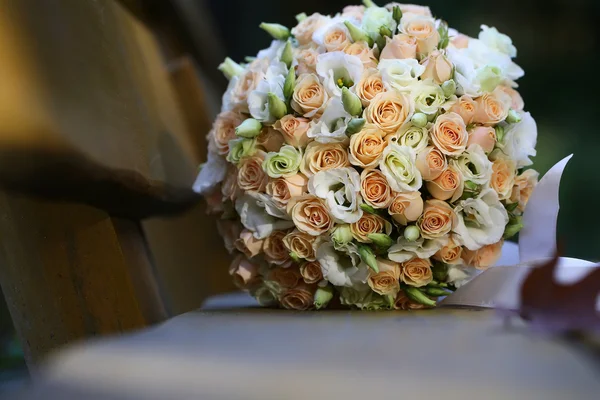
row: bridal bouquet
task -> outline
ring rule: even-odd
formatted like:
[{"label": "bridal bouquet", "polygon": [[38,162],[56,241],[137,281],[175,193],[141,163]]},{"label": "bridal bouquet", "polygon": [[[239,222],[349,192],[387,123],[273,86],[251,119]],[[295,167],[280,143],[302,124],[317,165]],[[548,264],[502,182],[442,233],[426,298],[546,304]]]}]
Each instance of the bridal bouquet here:
[{"label": "bridal bouquet", "polygon": [[509,37],[483,24],[477,39],[459,33],[432,16],[428,7],[394,3],[381,7],[364,0],[364,5],[347,7],[334,16],[299,14],[295,28],[265,22],[259,26],[274,38],[270,46],[239,64],[227,58],[220,68],[230,81],[221,110],[208,137],[210,150],[194,188],[205,196],[211,211],[220,214],[219,229],[229,251],[235,254],[229,271],[238,286],[249,291],[262,304],[302,310],[344,305],[364,309],[412,309],[435,306],[436,301],[497,261],[505,238],[513,236],[522,228],[521,216],[539,174],[528,168],[535,153],[537,127],[515,88],[524,71],[512,61],[517,51]]}]

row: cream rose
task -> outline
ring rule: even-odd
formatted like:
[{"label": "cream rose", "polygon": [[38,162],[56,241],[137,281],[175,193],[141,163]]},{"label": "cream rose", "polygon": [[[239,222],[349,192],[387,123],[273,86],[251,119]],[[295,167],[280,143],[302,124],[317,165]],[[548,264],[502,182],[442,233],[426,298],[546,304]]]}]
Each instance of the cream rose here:
[{"label": "cream rose", "polygon": [[414,259],[404,262],[400,264],[400,280],[406,284],[415,287],[420,287],[425,286],[433,280],[432,267],[431,263],[429,259],[414,258]]},{"label": "cream rose", "polygon": [[518,208],[520,211],[524,211],[527,203],[532,192],[534,188],[538,181],[539,174],[536,170],[528,169],[516,178],[514,184],[510,198],[510,203],[518,203]]},{"label": "cream rose", "polygon": [[416,166],[416,154],[413,148],[406,146],[401,146],[394,142],[390,142],[384,151],[379,166],[381,170],[386,177],[392,189],[398,192],[411,191],[416,191],[420,189],[422,185],[422,178],[420,173]]},{"label": "cream rose", "polygon": [[504,91],[497,89],[490,93],[485,93],[480,97],[476,99],[476,111],[473,122],[485,125],[494,125],[506,119],[509,111],[512,100]]},{"label": "cream rose", "polygon": [[362,41],[360,42],[356,42],[349,45],[342,50],[346,53],[350,55],[357,56],[362,62],[365,68],[376,68],[377,64],[377,59],[374,54],[372,49],[371,49],[366,42]]},{"label": "cream rose", "polygon": [[469,146],[473,144],[477,144],[481,146],[485,153],[489,153],[493,150],[496,143],[496,133],[494,128],[487,126],[477,126],[469,131],[469,138],[467,144]]},{"label": "cream rose", "polygon": [[402,4],[393,2],[385,6],[389,9],[396,5],[399,6],[403,14],[412,14],[419,15],[427,17],[432,17],[431,9],[427,6],[425,6],[410,4]]},{"label": "cream rose", "polygon": [[319,80],[318,76],[314,74],[303,74],[298,77],[293,93],[291,101],[291,107],[298,113],[307,118],[312,118],[322,113],[325,105],[329,97],[325,89]]},{"label": "cream rose", "polygon": [[342,13],[342,18],[349,19],[354,19],[360,22],[363,18],[366,7],[362,5],[350,5],[352,6],[347,6],[343,8]]},{"label": "cream rose", "polygon": [[372,123],[387,134],[391,134],[397,132],[403,125],[412,116],[414,109],[411,99],[407,96],[393,92],[384,92],[376,95],[363,113],[368,123]]},{"label": "cream rose", "polygon": [[315,251],[314,247],[315,237],[310,235],[306,233],[301,232],[296,229],[286,235],[283,239],[283,243],[289,251],[289,252],[294,253],[296,257],[310,261],[315,261]]},{"label": "cream rose", "polygon": [[500,240],[499,242],[489,245],[484,246],[478,250],[474,251],[465,248],[463,251],[463,258],[466,265],[474,267],[480,270],[484,270],[496,264],[500,257],[502,248],[504,241]]},{"label": "cream rose", "polygon": [[322,45],[326,50],[328,52],[341,51],[350,45],[350,35],[347,29],[343,23],[338,23],[336,24],[331,24],[322,34]]},{"label": "cream rose", "polygon": [[451,39],[450,43],[454,48],[459,49],[464,49],[468,48],[468,44],[471,39],[469,36],[462,34],[458,34]]},{"label": "cream rose", "polygon": [[312,261],[304,263],[300,266],[300,272],[303,279],[305,283],[310,284],[314,284],[319,282],[323,280],[323,276],[321,266],[318,261]]},{"label": "cream rose", "polygon": [[365,71],[362,76],[360,81],[356,84],[356,93],[359,97],[364,107],[368,106],[373,98],[378,94],[386,91],[382,80],[381,73],[377,69],[371,68]]},{"label": "cream rose", "polygon": [[363,199],[366,203],[375,208],[388,208],[394,197],[394,193],[388,183],[386,178],[381,171],[374,169],[364,169],[361,174],[361,186],[360,191]]},{"label": "cream rose", "polygon": [[395,141],[401,145],[411,147],[418,154],[422,151],[428,146],[429,142],[429,130],[427,126],[422,127],[418,127],[413,125],[403,127],[397,134],[387,136],[385,140],[391,141]]},{"label": "cream rose", "polygon": [[468,136],[465,123],[463,119],[459,114],[452,112],[448,112],[437,117],[432,132],[432,140],[435,146],[445,155],[454,156],[460,155],[465,150],[468,140]]},{"label": "cream rose", "polygon": [[424,204],[420,192],[416,191],[417,192],[406,192],[397,194],[392,201],[388,209],[388,212],[396,222],[402,225],[406,225],[410,222],[417,221],[423,212]]},{"label": "cream rose", "polygon": [[358,133],[351,136],[350,141],[350,148],[349,162],[354,165],[364,168],[368,168],[376,166],[381,158],[383,151],[387,145],[386,140],[382,139],[383,132],[374,125],[368,124]]},{"label": "cream rose", "polygon": [[417,38],[404,34],[398,34],[392,38],[386,37],[386,45],[380,55],[380,60],[389,59],[412,59],[416,58],[417,48]]},{"label": "cream rose", "polygon": [[302,281],[302,277],[298,268],[294,266],[289,268],[281,267],[276,267],[270,270],[268,274],[267,279],[278,284],[280,288],[285,289],[291,289],[296,287]]},{"label": "cream rose", "polygon": [[455,217],[454,211],[450,205],[444,201],[438,200],[426,200],[423,214],[417,223],[421,231],[421,235],[426,239],[432,239],[439,238],[448,234],[453,229],[453,221]]},{"label": "cream rose", "polygon": [[400,289],[399,279],[400,277],[400,266],[398,263],[384,259],[378,258],[377,263],[379,270],[378,274],[371,270],[370,271],[367,283],[373,291],[381,295],[390,295],[395,296]]},{"label": "cream rose", "polygon": [[315,286],[311,286],[304,284],[299,284],[298,286],[292,289],[288,289],[281,294],[279,300],[281,304],[284,308],[295,310],[305,310],[310,309],[313,305],[313,299],[316,288]]},{"label": "cream rose", "polygon": [[506,86],[500,85],[502,86],[498,86],[498,89],[510,96],[511,100],[511,104],[510,108],[516,111],[523,111],[524,107],[524,102],[520,94],[514,89],[508,86]]},{"label": "cream rose", "polygon": [[270,127],[265,127],[261,132],[256,138],[256,145],[262,147],[265,151],[270,152],[278,152],[284,143],[284,139],[281,133]]},{"label": "cream rose", "polygon": [[516,177],[516,165],[513,160],[502,158],[497,158],[492,164],[492,174],[490,182],[490,187],[496,191],[500,200],[506,200],[511,197]]},{"label": "cream rose", "polygon": [[305,147],[310,140],[307,135],[310,120],[288,114],[274,123],[274,128],[282,134],[286,143],[295,147],[300,148]]},{"label": "cream rose", "polygon": [[311,195],[305,195],[291,199],[287,206],[288,213],[290,214],[297,229],[312,236],[319,236],[329,231],[334,225],[334,221],[322,200],[315,196]]},{"label": "cream rose", "polygon": [[310,142],[305,151],[300,167],[300,171],[305,175],[309,177],[321,171],[327,170],[335,168],[340,168],[350,166],[347,152],[342,143],[328,143]]},{"label": "cream rose", "polygon": [[392,230],[392,224],[379,216],[365,212],[357,222],[350,224],[350,230],[354,238],[358,241],[364,243],[370,243],[373,241],[368,238],[368,234],[379,233],[384,233],[389,235]]},{"label": "cream rose", "polygon": [[209,134],[209,137],[214,145],[216,152],[221,155],[227,155],[229,151],[229,141],[237,138],[235,132],[235,128],[241,124],[245,119],[241,114],[231,111],[226,111],[219,114],[214,121],[212,130]]},{"label": "cream rose", "polygon": [[416,161],[416,165],[424,180],[429,181],[433,180],[440,176],[445,169],[447,168],[448,164],[447,160],[443,153],[437,148],[431,146],[426,148],[417,155]]},{"label": "cream rose", "polygon": [[426,183],[426,186],[432,197],[438,200],[449,200],[454,201],[461,197],[463,192],[464,186],[462,175],[454,166],[450,166],[445,170],[435,179]]},{"label": "cream rose", "polygon": [[449,111],[453,112],[461,116],[465,124],[466,125],[471,124],[475,115],[476,109],[476,104],[474,100],[469,96],[463,95],[453,104]]},{"label": "cream rose", "polygon": [[451,238],[450,238],[447,244],[443,247],[435,254],[434,253],[433,259],[451,265],[455,265],[462,264],[461,255],[462,257],[463,248],[459,245]]},{"label": "cream rose", "polygon": [[322,54],[322,50],[320,50],[313,45],[306,47],[297,49],[296,55],[295,59],[296,59],[298,63],[297,68],[297,75],[310,74],[316,74],[316,65],[319,54]]},{"label": "cream rose", "polygon": [[249,65],[249,66],[243,74],[232,78],[225,94],[223,97],[223,109],[229,111],[235,111],[248,112],[248,105],[247,101],[249,93],[256,89],[261,79],[263,79],[268,66],[268,61],[266,60],[257,59]]},{"label": "cream rose", "polygon": [[266,193],[276,202],[280,205],[285,206],[292,197],[296,197],[306,193],[308,180],[309,179],[300,173],[289,177],[272,179],[266,184]]},{"label": "cream rose", "polygon": [[238,165],[238,171],[237,182],[239,188],[245,191],[251,191],[264,192],[269,178],[261,167],[265,157],[265,152],[259,151],[252,156],[243,158],[240,161]]},{"label": "cream rose", "polygon": [[264,240],[260,239],[256,239],[251,231],[244,229],[240,234],[238,239],[234,243],[236,249],[241,252],[245,254],[246,257],[251,258],[261,253],[263,245]]},{"label": "cream rose", "polygon": [[433,18],[421,16],[415,16],[408,19],[406,15],[401,21],[400,26],[400,31],[406,34],[416,38],[417,44],[417,53],[421,55],[426,55],[432,52],[437,47],[440,37],[435,25]]},{"label": "cream rose", "polygon": [[431,53],[422,63],[425,68],[425,70],[420,79],[431,79],[439,85],[452,78],[454,66],[442,52],[436,50]]},{"label": "cream rose", "polygon": [[236,257],[230,265],[229,274],[233,277],[234,283],[238,288],[243,289],[247,289],[259,280],[259,266],[249,261],[244,255],[240,255]]},{"label": "cream rose", "polygon": [[265,259],[270,263],[274,264],[281,265],[285,263],[290,260],[289,252],[284,244],[283,239],[286,235],[286,232],[282,231],[275,231],[264,240],[263,246],[263,250],[265,255]]},{"label": "cream rose", "polygon": [[318,29],[322,27],[330,21],[330,18],[317,13],[310,16],[302,21],[295,27],[291,31],[294,36],[298,41],[299,45],[303,45],[311,43],[313,35]]}]

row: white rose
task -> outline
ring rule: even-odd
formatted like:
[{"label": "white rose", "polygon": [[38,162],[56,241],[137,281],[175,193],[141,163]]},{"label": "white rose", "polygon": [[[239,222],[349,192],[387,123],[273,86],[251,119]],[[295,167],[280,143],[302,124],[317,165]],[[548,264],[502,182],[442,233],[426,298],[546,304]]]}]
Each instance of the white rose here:
[{"label": "white rose", "polygon": [[403,127],[398,134],[398,143],[401,145],[410,147],[414,149],[417,154],[423,150],[428,146],[429,142],[429,130],[427,126],[423,127],[417,127],[413,125]]},{"label": "white rose", "polygon": [[359,286],[367,281],[369,274],[369,270],[368,266],[360,261],[360,259],[352,254],[345,254],[337,252],[334,248],[332,242],[323,242],[317,249],[316,257],[321,266],[323,277],[332,284],[339,287],[352,287]]},{"label": "white rose", "polygon": [[431,80],[420,81],[412,87],[411,96],[414,100],[415,104],[415,110],[428,115],[432,115],[436,114],[446,101],[446,98],[442,89],[440,86]]},{"label": "white rose", "polygon": [[381,170],[385,176],[392,189],[398,192],[415,191],[419,190],[422,185],[422,177],[416,166],[416,153],[414,149],[407,146],[403,146],[393,142],[390,142],[383,152],[383,155],[379,165]]},{"label": "white rose", "polygon": [[431,257],[448,243],[448,236],[445,236],[429,240],[422,237],[414,241],[409,241],[404,238],[404,236],[400,236],[397,241],[397,243],[389,248],[388,253],[388,258],[393,261],[401,263],[416,258],[427,259]]},{"label": "white rose", "polygon": [[203,166],[193,186],[194,191],[200,194],[207,194],[225,179],[225,175],[226,175],[228,164],[224,157],[219,156],[216,152],[209,151],[207,161]]},{"label": "white rose", "polygon": [[384,8],[375,6],[366,8],[362,21],[361,28],[367,32],[372,38],[379,38],[380,36],[379,30],[381,26],[386,26],[393,32],[395,32],[397,25],[391,12]]},{"label": "white rose", "polygon": [[269,215],[256,199],[249,195],[244,195],[237,199],[235,205],[236,211],[240,217],[241,222],[245,228],[251,231],[256,239],[263,239],[271,235],[272,232],[276,230],[282,230],[290,228],[294,226],[293,221],[280,219]]},{"label": "white rose", "polygon": [[419,64],[416,59],[383,59],[378,65],[378,70],[380,71],[384,85],[388,90],[395,89],[400,92],[410,92],[415,84],[418,82],[418,78],[424,73],[425,67]]},{"label": "white rose", "polygon": [[490,48],[505,54],[514,59],[517,55],[517,51],[516,47],[512,43],[511,37],[501,33],[494,27],[489,27],[485,25],[481,25],[481,31],[478,38]]},{"label": "white rose", "polygon": [[347,87],[352,88],[358,83],[362,76],[364,68],[362,61],[359,57],[347,54],[341,51],[336,51],[318,55],[316,69],[317,73],[322,79],[327,92],[332,96],[340,97],[342,92],[341,88],[338,83],[343,82]]},{"label": "white rose", "polygon": [[309,178],[308,189],[310,193],[326,201],[326,204],[331,214],[338,223],[353,223],[358,221],[361,217],[363,212],[359,207],[362,202],[360,195],[360,176],[354,168],[336,168],[318,172]]},{"label": "white rose", "polygon": [[470,250],[477,250],[486,245],[497,243],[502,237],[505,227],[508,222],[508,215],[506,210],[499,200],[496,192],[493,189],[489,188],[483,190],[477,198],[473,198],[460,201],[455,209],[457,217],[457,222],[454,229],[456,236],[457,242]]},{"label": "white rose", "polygon": [[320,119],[311,121],[307,134],[308,138],[314,138],[317,142],[324,143],[344,142],[348,141],[348,137],[346,134],[347,125],[351,118],[351,115],[345,111],[342,101],[339,97],[334,97],[326,104],[324,112]]},{"label": "white rose", "polygon": [[451,164],[462,174],[464,181],[471,181],[478,185],[487,185],[490,181],[492,174],[492,163],[487,156],[479,144],[471,144],[463,154],[462,154],[456,159],[451,160]]},{"label": "white rose", "polygon": [[505,154],[516,162],[518,169],[530,165],[533,163],[530,158],[536,155],[537,130],[537,126],[535,121],[528,112],[520,112],[521,120],[519,123],[509,125],[506,129],[503,141],[498,145]]},{"label": "white rose", "polygon": [[264,78],[258,83],[257,88],[248,94],[248,107],[252,117],[262,122],[270,123],[274,122],[274,118],[270,114],[268,105],[267,96],[269,93],[273,93],[283,101],[285,101],[285,98],[283,94],[283,88],[287,71],[286,65],[280,61],[269,66]]}]

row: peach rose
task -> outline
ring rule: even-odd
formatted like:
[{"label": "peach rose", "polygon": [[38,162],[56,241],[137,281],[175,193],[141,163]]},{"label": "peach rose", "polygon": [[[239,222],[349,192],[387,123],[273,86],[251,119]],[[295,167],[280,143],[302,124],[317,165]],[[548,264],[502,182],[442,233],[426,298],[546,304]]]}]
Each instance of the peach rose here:
[{"label": "peach rose", "polygon": [[481,146],[485,153],[490,153],[493,149],[496,143],[496,133],[494,128],[487,126],[477,126],[469,131],[469,136],[467,146],[469,146],[472,144],[478,144]]},{"label": "peach rose", "polygon": [[455,214],[451,206],[444,201],[438,200],[426,200],[423,214],[417,223],[421,231],[423,238],[430,239],[439,238],[449,233],[453,226]]},{"label": "peach rose", "polygon": [[251,156],[242,158],[238,165],[238,174],[237,179],[239,188],[245,191],[249,191],[264,192],[269,179],[262,167],[265,156],[265,152],[260,151]]},{"label": "peach rose", "polygon": [[287,309],[298,310],[305,310],[309,309],[313,306],[314,298],[313,299],[316,288],[314,285],[307,285],[302,283],[295,287],[296,288],[286,290],[281,294],[279,299],[280,303],[283,307]]},{"label": "peach rose", "polygon": [[494,265],[498,261],[500,257],[503,244],[503,239],[497,243],[485,246],[476,251],[472,251],[465,248],[463,250],[463,259],[466,265],[474,267],[480,270],[485,270]]},{"label": "peach rose", "polygon": [[385,92],[385,88],[382,79],[381,73],[377,69],[371,68],[373,69],[367,69],[363,74],[360,81],[356,84],[356,93],[361,100],[364,107],[367,107],[371,101],[377,94]]},{"label": "peach rose", "polygon": [[394,309],[399,310],[406,310],[404,311],[425,309],[429,307],[422,304],[414,302],[401,290],[396,296],[394,304]]},{"label": "peach rose", "polygon": [[271,235],[264,240],[263,246],[263,250],[265,254],[265,258],[269,263],[273,264],[282,265],[290,260],[289,252],[283,242],[283,238],[286,236],[286,232],[282,231],[274,231]]},{"label": "peach rose", "polygon": [[383,139],[383,132],[378,129],[375,125],[368,124],[358,133],[351,136],[349,148],[350,152],[349,158],[349,162],[354,165],[364,168],[375,167],[379,162],[382,156],[383,151],[387,145],[387,141]]},{"label": "peach rose", "polygon": [[296,112],[308,118],[312,118],[322,113],[325,105],[329,97],[325,89],[319,80],[318,76],[314,74],[303,74],[298,77],[291,101],[291,106]]},{"label": "peach rose", "polygon": [[406,121],[410,119],[414,111],[414,106],[410,98],[402,94],[397,93],[395,92],[385,92],[377,94],[371,101],[368,107],[364,110],[364,114],[366,121],[373,124],[378,128],[388,134],[392,134],[398,131]]},{"label": "peach rose", "polygon": [[406,262],[400,264],[400,280],[406,284],[415,287],[420,287],[425,286],[431,282],[433,279],[431,260],[427,259],[414,258]]},{"label": "peach rose", "polygon": [[435,199],[444,200],[453,199],[450,201],[454,201],[462,195],[464,187],[462,175],[454,166],[450,166],[445,170],[434,180],[426,182],[426,186],[429,192]]},{"label": "peach rose", "polygon": [[459,114],[452,112],[448,112],[441,115],[436,119],[431,136],[434,144],[443,154],[451,156],[457,156],[464,152],[468,140],[468,136],[465,123],[463,119]]},{"label": "peach rose", "polygon": [[341,51],[350,45],[350,41],[349,34],[346,27],[343,25],[335,24],[328,29],[323,38],[323,46],[328,52]]},{"label": "peach rose", "polygon": [[413,18],[404,19],[401,22],[401,28],[402,32],[416,38],[417,42],[417,53],[421,55],[426,55],[432,52],[438,45],[440,38],[439,34],[435,26],[435,23],[432,18],[426,17],[417,17]]},{"label": "peach rose", "polygon": [[287,206],[288,215],[290,214],[297,229],[312,236],[319,236],[331,230],[334,225],[334,221],[322,200],[315,196],[311,195],[303,195],[303,196],[292,198]]},{"label": "peach rose", "polygon": [[218,187],[207,194],[204,197],[207,207],[207,214],[216,214],[224,212],[224,206],[222,196]]},{"label": "peach rose", "polygon": [[342,50],[347,54],[356,56],[362,61],[364,68],[377,68],[377,59],[374,54],[372,49],[371,49],[366,42],[363,41],[359,42],[355,42],[349,45]]},{"label": "peach rose", "polygon": [[402,225],[406,225],[410,222],[417,221],[423,212],[424,205],[423,200],[419,191],[412,192],[406,192],[397,194],[395,198],[392,201],[388,209],[388,212],[396,222]]},{"label": "peach rose", "polygon": [[435,179],[440,176],[443,171],[447,168],[448,164],[447,159],[441,151],[434,147],[431,146],[426,148],[417,155],[416,161],[416,165],[421,174],[423,179],[427,181]]},{"label": "peach rose", "polygon": [[247,289],[259,280],[259,269],[258,265],[251,262],[241,254],[236,257],[230,265],[229,273],[233,278],[235,285],[241,289]]},{"label": "peach rose", "polygon": [[343,8],[341,17],[347,19],[349,18],[353,18],[360,22],[363,18],[366,7],[362,5],[354,5],[350,6],[347,6]]},{"label": "peach rose", "polygon": [[295,287],[302,281],[302,277],[298,268],[294,266],[287,268],[281,267],[277,267],[270,270],[268,276],[267,280],[276,282],[282,288],[286,289],[290,289]]},{"label": "peach rose", "polygon": [[272,197],[274,201],[275,201],[281,205],[286,205],[292,197],[296,197],[301,195],[306,192],[308,180],[309,179],[302,174],[298,173],[298,174],[285,178],[281,178],[271,179],[266,186],[266,193]]},{"label": "peach rose", "polygon": [[285,141],[288,144],[298,148],[305,147],[311,139],[307,137],[307,132],[310,120],[304,118],[298,117],[288,114],[274,123],[274,128],[282,134]]},{"label": "peach rose", "polygon": [[246,103],[248,95],[251,91],[255,90],[258,84],[264,77],[264,71],[262,67],[262,61],[255,60],[243,74],[239,76],[238,80],[233,87],[230,96],[230,101],[234,106],[234,108],[247,111],[247,103]]},{"label": "peach rose", "polygon": [[368,238],[368,234],[377,233],[384,233],[389,235],[391,233],[392,227],[391,223],[387,221],[380,216],[368,213],[363,213],[362,217],[357,222],[350,224],[350,231],[356,240],[363,243],[370,243],[373,241]]},{"label": "peach rose", "polygon": [[234,202],[236,198],[242,194],[241,190],[238,185],[238,169],[235,165],[229,164],[227,173],[225,178],[221,185],[222,202],[229,200]]},{"label": "peach rose", "polygon": [[431,9],[427,6],[424,6],[412,4],[403,4],[395,2],[391,2],[385,6],[388,10],[392,10],[394,6],[399,6],[403,14],[412,14],[419,15],[427,17],[432,17]]},{"label": "peach rose", "polygon": [[309,143],[305,151],[300,167],[301,172],[307,176],[310,177],[318,172],[330,169],[350,166],[348,154],[342,143],[321,143],[314,141]]},{"label": "peach rose", "polygon": [[453,104],[449,111],[456,113],[461,116],[465,124],[467,125],[471,124],[475,115],[476,109],[476,103],[471,97],[467,95],[463,95]]},{"label": "peach rose", "polygon": [[491,93],[485,93],[480,97],[476,99],[476,111],[473,122],[485,125],[494,125],[502,121],[507,117],[510,107],[512,101],[509,95],[508,95],[500,89],[496,89]]},{"label": "peach rose", "polygon": [[525,171],[515,179],[515,183],[511,194],[510,201],[512,203],[518,202],[518,209],[523,212],[534,188],[538,181],[539,174],[536,170],[529,169]]},{"label": "peach rose", "polygon": [[231,111],[224,111],[217,116],[213,124],[213,128],[209,134],[215,146],[217,152],[221,155],[227,155],[229,148],[229,141],[236,138],[235,128],[241,124],[245,118],[241,114]]},{"label": "peach rose", "polygon": [[320,51],[318,48],[311,46],[303,48],[297,49],[296,57],[294,58],[298,61],[297,70],[298,75],[308,74],[312,74],[316,73],[316,64],[318,55],[322,53]]},{"label": "peach rose", "polygon": [[301,275],[305,283],[312,284],[320,282],[323,278],[322,269],[320,263],[317,261],[311,261],[305,263],[301,265],[300,270]]},{"label": "peach rose", "polygon": [[264,127],[260,134],[256,138],[256,144],[261,147],[268,152],[276,152],[280,150],[284,142],[284,139],[281,133],[270,127]]},{"label": "peach rose", "polygon": [[292,28],[292,33],[297,40],[300,45],[304,45],[312,42],[312,37],[315,31],[323,26],[328,22],[328,18],[318,13],[315,13],[310,16],[299,23],[296,27]]},{"label": "peach rose", "polygon": [[380,55],[380,60],[389,59],[403,59],[416,58],[417,46],[417,39],[405,34],[398,34],[392,38],[386,37],[386,45]]},{"label": "peach rose", "polygon": [[298,257],[310,261],[315,261],[315,254],[314,243],[316,238],[306,233],[301,232],[297,229],[287,234],[283,239],[283,242],[289,252],[293,252]]},{"label": "peach rose", "polygon": [[260,239],[256,239],[251,231],[244,229],[240,234],[238,239],[235,242],[235,248],[239,251],[243,253],[247,258],[251,258],[261,253],[263,245],[264,240]]},{"label": "peach rose", "polygon": [[451,45],[456,48],[458,49],[467,48],[469,43],[470,39],[467,35],[461,34],[456,35],[458,36],[453,37],[450,41]]},{"label": "peach rose", "polygon": [[394,193],[389,185],[385,176],[379,169],[364,169],[361,174],[361,186],[360,190],[363,200],[369,205],[377,209],[382,208],[388,208],[394,197]]},{"label": "peach rose", "polygon": [[499,158],[492,162],[492,176],[490,182],[491,188],[498,193],[498,198],[501,200],[506,200],[511,197],[516,177],[516,165],[514,161],[509,159]]},{"label": "peach rose", "polygon": [[449,242],[433,256],[433,259],[448,264],[455,265],[463,263],[461,259],[463,248],[454,242],[453,238],[450,238]]},{"label": "peach rose", "polygon": [[499,89],[511,97],[511,108],[516,111],[523,111],[524,107],[524,102],[520,94],[514,89],[508,86],[498,86],[498,90]]},{"label": "peach rose", "polygon": [[448,80],[452,78],[454,66],[442,52],[435,50],[421,63],[425,68],[425,72],[421,75],[421,79],[431,79],[440,85]]},{"label": "peach rose", "polygon": [[377,258],[377,263],[380,271],[376,273],[370,269],[368,281],[367,282],[370,288],[375,292],[381,295],[391,295],[395,296],[400,289],[399,279],[400,275],[400,265],[397,263],[389,260]]}]

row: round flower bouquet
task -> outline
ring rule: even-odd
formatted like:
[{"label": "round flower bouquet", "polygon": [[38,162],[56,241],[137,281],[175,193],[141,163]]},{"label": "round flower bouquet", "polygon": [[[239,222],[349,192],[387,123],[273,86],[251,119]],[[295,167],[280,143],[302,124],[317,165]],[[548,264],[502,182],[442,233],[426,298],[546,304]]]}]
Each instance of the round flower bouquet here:
[{"label": "round flower bouquet", "polygon": [[344,306],[365,309],[414,309],[435,306],[436,301],[497,261],[504,241],[522,228],[521,216],[538,175],[528,167],[535,152],[537,128],[514,87],[524,71],[512,61],[517,52],[509,37],[483,24],[477,39],[459,33],[432,16],[428,7],[393,3],[381,7],[364,0],[364,5],[350,6],[335,16],[299,14],[294,28],[266,22],[259,26],[274,38],[270,47],[238,64],[229,58],[219,67],[230,81],[221,110],[208,136],[209,154],[194,188],[206,197],[211,212],[219,213],[219,230],[233,259],[229,271],[238,286],[250,292],[262,304],[302,310]]}]

